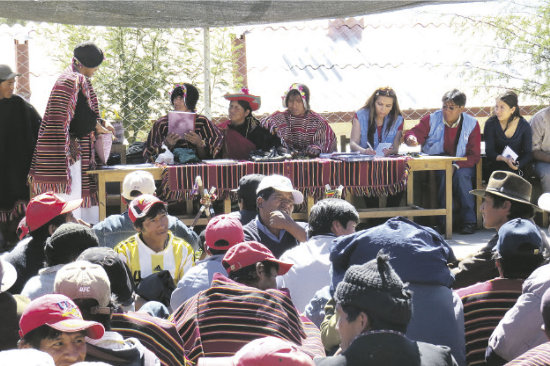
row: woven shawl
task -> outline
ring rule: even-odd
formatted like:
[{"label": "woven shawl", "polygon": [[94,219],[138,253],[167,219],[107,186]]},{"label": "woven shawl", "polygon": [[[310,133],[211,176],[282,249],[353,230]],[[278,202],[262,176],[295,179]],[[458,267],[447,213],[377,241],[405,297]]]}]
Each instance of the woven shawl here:
[{"label": "woven shawl", "polygon": [[[98,114],[98,101],[90,80],[78,72],[74,63],[57,79],[50,95],[41,127],[29,174],[29,179],[32,184],[34,195],[49,191],[60,193],[71,194],[71,179],[69,171],[70,157],[69,147],[70,141],[69,131],[70,123],[74,115],[79,91],[83,92],[92,110]],[[81,162],[82,188],[83,207],[90,207],[98,204],[96,183],[86,172],[95,168],[94,145],[94,131],[79,141]]]}]

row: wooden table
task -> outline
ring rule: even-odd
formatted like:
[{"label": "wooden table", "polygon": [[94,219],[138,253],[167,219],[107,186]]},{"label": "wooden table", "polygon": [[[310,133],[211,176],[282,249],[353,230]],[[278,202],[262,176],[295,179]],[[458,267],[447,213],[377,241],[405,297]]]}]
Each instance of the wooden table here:
[{"label": "wooden table", "polygon": [[[410,159],[408,163],[410,167],[410,173],[407,185],[407,207],[393,207],[378,209],[366,209],[359,212],[360,218],[375,218],[392,217],[397,215],[410,217],[446,215],[446,238],[452,238],[452,177],[453,171],[452,162],[460,160],[466,160],[466,158],[460,158],[445,156],[423,156],[416,158]],[[425,209],[415,205],[413,200],[414,184],[414,172],[421,171],[429,171],[444,170],[446,175],[446,208]],[[161,179],[163,168],[149,164],[143,165],[125,165],[109,167],[108,169],[90,171],[87,173],[97,175],[98,179],[98,192],[100,215],[100,221],[106,217],[106,206],[107,202],[106,189],[106,183],[113,182],[118,182],[122,187],[122,182],[124,178],[129,172],[137,170],[143,170],[151,172],[156,180]],[[295,213],[294,218],[307,221],[311,207],[314,203],[313,197],[306,198],[306,213]],[[225,198],[224,203],[224,212],[230,212],[231,208],[231,202],[229,198]],[[188,224],[193,220],[190,218],[184,218],[184,222]],[[121,212],[125,211],[126,207],[121,207]],[[197,224],[205,224],[204,219]]]},{"label": "wooden table", "polygon": [[[138,164],[134,165],[118,165],[106,167],[103,169],[88,171],[87,174],[97,175],[98,196],[99,206],[99,220],[104,220],[106,216],[107,197],[106,186],[107,183],[116,182],[120,184],[120,192],[122,192],[122,183],[126,175],[132,171],[141,170],[150,172],[153,176],[155,180],[161,180],[162,168],[155,166],[152,164]],[[125,212],[126,206],[121,201],[120,212]]]},{"label": "wooden table", "polygon": [[[406,206],[402,207],[372,208],[358,210],[360,218],[381,218],[399,216],[405,216],[409,218],[424,216],[446,216],[446,228],[445,237],[449,239],[452,238],[452,224],[453,220],[452,199],[452,180],[453,170],[452,163],[456,161],[466,160],[466,158],[461,158],[446,156],[424,156],[410,159],[408,162],[410,168],[409,177],[407,183],[407,193]],[[446,208],[426,209],[414,204],[414,173],[420,171],[435,171],[444,169],[446,178]],[[427,193],[432,195],[433,190]],[[438,187],[434,187],[436,192]]]}]

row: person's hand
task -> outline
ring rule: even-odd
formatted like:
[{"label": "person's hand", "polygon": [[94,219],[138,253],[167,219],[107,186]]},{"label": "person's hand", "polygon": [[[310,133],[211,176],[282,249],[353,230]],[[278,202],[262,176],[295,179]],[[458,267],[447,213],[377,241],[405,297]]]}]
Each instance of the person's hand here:
[{"label": "person's hand", "polygon": [[383,149],[384,156],[388,156],[397,154],[397,152],[393,147],[391,148],[387,148]]},{"label": "person's hand", "polygon": [[310,145],[310,146],[307,147],[305,152],[308,156],[315,157],[319,156],[321,152],[321,149],[318,147]]},{"label": "person's hand", "polygon": [[105,121],[105,126],[98,122],[96,123],[96,127],[95,129],[97,134],[101,134],[114,133],[114,128],[109,122]]},{"label": "person's hand", "polygon": [[506,164],[513,170],[518,170],[518,165],[516,161],[511,158],[507,157],[505,160]]},{"label": "person's hand", "polygon": [[519,167],[517,162],[513,159],[509,157],[506,157],[502,155],[498,155],[496,159],[498,161],[502,161],[506,163],[512,170],[518,170]]},{"label": "person's hand", "polygon": [[287,214],[281,211],[277,210],[270,213],[269,222],[269,226],[276,229],[283,230],[281,229],[285,229],[288,227],[289,223],[293,221],[291,217]]},{"label": "person's hand", "polygon": [[167,135],[164,142],[167,147],[171,150],[173,149],[173,148],[180,139],[180,137],[177,133],[173,133],[173,132]]},{"label": "person's hand", "polygon": [[115,133],[115,129],[114,127],[109,121],[105,120],[104,123],[104,128],[108,130],[112,133],[114,134]]},{"label": "person's hand", "polygon": [[190,131],[183,135],[184,140],[188,141],[188,142],[197,147],[205,147],[206,145],[202,139],[197,133],[193,131]]},{"label": "person's hand", "polygon": [[371,155],[375,155],[376,153],[376,151],[374,149],[370,148],[365,148],[367,149],[363,149],[362,154]]},{"label": "person's hand", "polygon": [[418,141],[415,136],[411,135],[410,135],[405,139],[405,143],[409,146],[416,146],[418,145]]}]

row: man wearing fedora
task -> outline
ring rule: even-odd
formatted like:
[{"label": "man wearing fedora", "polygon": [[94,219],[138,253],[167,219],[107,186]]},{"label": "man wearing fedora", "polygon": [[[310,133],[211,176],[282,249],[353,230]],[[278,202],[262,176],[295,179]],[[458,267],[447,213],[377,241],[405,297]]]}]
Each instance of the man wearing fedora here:
[{"label": "man wearing fedora", "polygon": [[[530,219],[534,216],[534,210],[539,208],[530,202],[531,198],[532,187],[530,183],[515,173],[504,171],[494,171],[491,175],[485,190],[478,189],[470,191],[471,194],[483,197],[483,202],[481,206],[481,211],[485,228],[495,229],[497,233],[489,241],[487,245],[474,254],[459,261],[452,270],[455,277],[453,288],[457,289],[494,278],[499,275],[492,258],[492,251],[498,241],[498,232],[502,225],[515,218]],[[544,240],[544,251],[548,252],[548,243]]]}]

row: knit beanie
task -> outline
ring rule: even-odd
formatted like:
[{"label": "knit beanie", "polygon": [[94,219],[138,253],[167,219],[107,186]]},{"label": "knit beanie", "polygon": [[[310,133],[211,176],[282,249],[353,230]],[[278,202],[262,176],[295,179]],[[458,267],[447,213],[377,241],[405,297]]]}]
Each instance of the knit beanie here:
[{"label": "knit beanie", "polygon": [[75,47],[74,52],[74,57],[84,66],[89,68],[93,68],[97,67],[101,64],[104,59],[104,55],[102,50],[91,41],[87,41],[79,44]]},{"label": "knit beanie", "polygon": [[411,293],[406,288],[400,278],[389,263],[389,257],[380,250],[376,258],[362,265],[352,265],[346,272],[343,279],[336,288],[335,297],[336,301],[342,305],[352,305],[365,311],[372,321],[380,320],[384,323],[406,328],[411,318]]},{"label": "knit beanie", "polygon": [[46,266],[50,266],[72,262],[86,249],[99,246],[98,240],[92,229],[84,225],[75,223],[65,223],[58,227],[52,235],[46,240],[45,247]]}]

